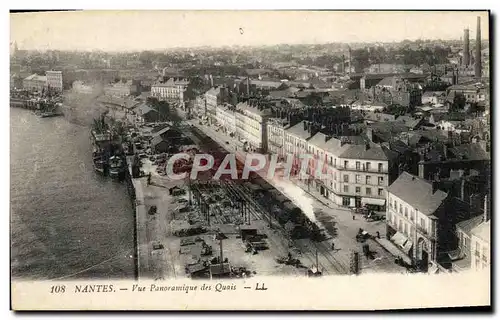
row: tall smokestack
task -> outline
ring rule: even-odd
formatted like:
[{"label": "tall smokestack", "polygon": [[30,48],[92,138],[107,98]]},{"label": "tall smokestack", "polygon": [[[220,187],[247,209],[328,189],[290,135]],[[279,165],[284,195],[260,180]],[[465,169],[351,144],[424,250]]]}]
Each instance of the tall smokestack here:
[{"label": "tall smokestack", "polygon": [[249,98],[250,95],[250,84],[249,77],[247,77],[246,82],[246,93]]},{"label": "tall smokestack", "polygon": [[464,66],[468,66],[470,61],[469,52],[470,52],[469,45],[470,41],[469,40],[469,29],[467,28],[468,29],[464,29],[464,37],[463,50],[463,54],[462,65]]},{"label": "tall smokestack", "polygon": [[475,77],[480,79],[482,70],[481,65],[481,36],[480,17],[477,17],[477,26],[476,45],[475,66]]},{"label": "tall smokestack", "polygon": [[349,73],[351,73],[352,64],[351,64],[352,62],[352,58],[351,60],[352,55],[351,52],[351,48],[349,45]]},{"label": "tall smokestack", "polygon": [[345,74],[345,57],[346,56],[342,55],[342,73]]}]

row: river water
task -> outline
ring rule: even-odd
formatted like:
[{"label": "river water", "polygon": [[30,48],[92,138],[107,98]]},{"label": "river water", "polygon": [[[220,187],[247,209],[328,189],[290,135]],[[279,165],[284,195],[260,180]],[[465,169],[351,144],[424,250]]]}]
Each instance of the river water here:
[{"label": "river water", "polygon": [[10,108],[11,134],[10,152],[11,180],[11,272],[13,278],[32,279],[64,279],[87,278],[113,279],[122,278],[133,279],[135,268],[133,259],[134,243],[134,211],[125,185],[97,175],[93,170],[91,156],[91,143],[89,134],[88,121],[76,121],[69,116],[50,118],[38,118],[29,111],[22,109]]}]

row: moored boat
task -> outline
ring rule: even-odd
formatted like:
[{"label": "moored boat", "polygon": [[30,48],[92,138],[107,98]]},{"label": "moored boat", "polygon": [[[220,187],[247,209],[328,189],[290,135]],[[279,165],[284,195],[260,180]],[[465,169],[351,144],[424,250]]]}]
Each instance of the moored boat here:
[{"label": "moored boat", "polygon": [[109,176],[113,179],[123,179],[125,176],[125,169],[124,162],[122,158],[118,156],[112,156],[109,160]]}]

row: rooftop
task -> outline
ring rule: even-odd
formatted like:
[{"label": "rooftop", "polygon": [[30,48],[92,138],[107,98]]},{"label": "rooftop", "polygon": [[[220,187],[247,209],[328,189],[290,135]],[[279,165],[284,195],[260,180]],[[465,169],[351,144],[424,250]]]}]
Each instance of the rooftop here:
[{"label": "rooftop", "polygon": [[419,211],[427,215],[433,215],[436,210],[438,209],[448,196],[448,194],[440,190],[436,190],[433,194],[433,187],[431,182],[425,180],[405,172],[403,172],[388,188],[388,192],[398,197]]},{"label": "rooftop", "polygon": [[47,81],[47,77],[46,76],[42,76],[37,74],[33,74],[29,76],[24,79],[24,80],[33,81],[41,81],[45,82]]},{"label": "rooftop", "polygon": [[259,108],[258,101],[254,104],[247,102],[241,102],[236,105],[236,109],[239,110],[244,110],[257,115],[264,116],[270,116],[272,111],[268,108],[262,107]]},{"label": "rooftop", "polygon": [[474,160],[478,161],[483,160],[490,160],[490,156],[479,144],[475,143],[468,144],[463,144],[449,149],[458,159]]},{"label": "rooftop", "polygon": [[483,215],[479,215],[470,219],[457,223],[456,227],[471,237],[471,233],[474,228],[483,222]]},{"label": "rooftop", "polygon": [[298,137],[304,140],[309,140],[307,139],[311,138],[311,133],[306,129],[304,129],[305,125],[305,121],[302,121],[291,127],[286,129],[286,132],[291,135]]},{"label": "rooftop", "polygon": [[481,239],[486,242],[490,243],[490,227],[491,229],[490,222],[491,220],[486,221],[488,222],[484,222],[472,229],[471,234]]},{"label": "rooftop", "polygon": [[377,160],[382,161],[390,161],[394,159],[399,155],[395,152],[387,148],[373,143],[369,143],[361,145],[357,144],[348,144],[346,150],[339,155],[339,157],[347,159]]}]

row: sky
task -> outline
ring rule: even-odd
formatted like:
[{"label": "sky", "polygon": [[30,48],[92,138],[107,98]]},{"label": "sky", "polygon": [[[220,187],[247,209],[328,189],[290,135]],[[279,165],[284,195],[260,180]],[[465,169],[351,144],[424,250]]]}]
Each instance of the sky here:
[{"label": "sky", "polygon": [[55,12],[10,14],[10,43],[15,41],[20,49],[33,50],[94,50],[113,51],[152,50],[182,47],[240,45],[260,45],[340,42],[386,42],[423,39],[461,40],[464,28],[470,28],[470,39],[475,39],[476,33],[477,16],[481,16],[481,25],[482,39],[488,39],[488,13],[465,11],[434,12],[412,11],[402,12],[360,11],[211,11],[82,11],[78,12]]}]

